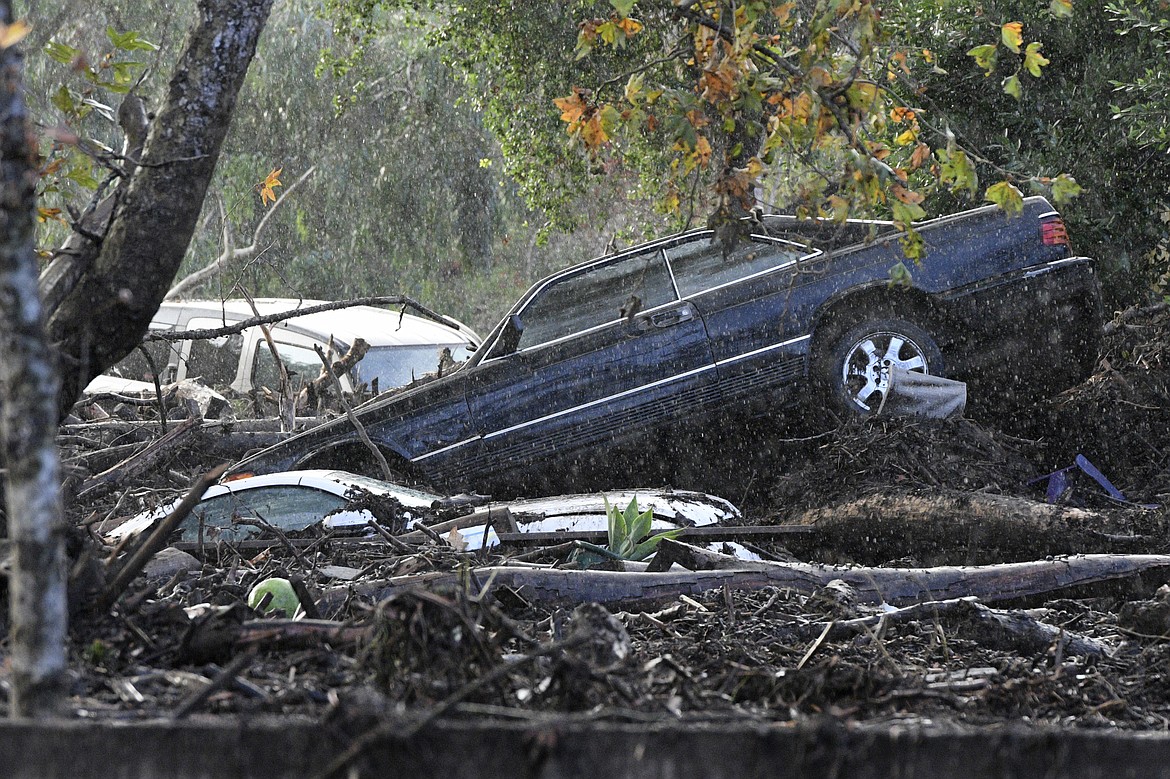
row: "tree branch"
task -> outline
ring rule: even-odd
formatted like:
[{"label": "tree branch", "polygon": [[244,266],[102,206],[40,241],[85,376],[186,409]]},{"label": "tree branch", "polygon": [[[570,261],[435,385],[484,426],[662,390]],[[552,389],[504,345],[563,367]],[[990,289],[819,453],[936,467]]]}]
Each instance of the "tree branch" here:
[{"label": "tree branch", "polygon": [[220,255],[208,265],[188,275],[175,284],[166,294],[165,299],[170,300],[178,298],[195,289],[208,280],[222,272],[234,263],[252,258],[258,251],[259,241],[271,218],[287,198],[316,171],[316,165],[309,167],[297,180],[287,187],[281,195],[265,213],[254,231],[250,244],[241,248],[235,248],[230,233],[230,227],[221,199],[220,204],[221,217],[224,221],[224,248]]}]

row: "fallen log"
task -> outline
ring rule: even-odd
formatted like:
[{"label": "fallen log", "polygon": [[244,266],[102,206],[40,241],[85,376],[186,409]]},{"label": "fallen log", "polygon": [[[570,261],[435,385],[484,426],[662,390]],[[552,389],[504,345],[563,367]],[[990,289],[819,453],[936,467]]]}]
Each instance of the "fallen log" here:
[{"label": "fallen log", "polygon": [[974,596],[988,603],[1047,593],[1074,586],[1124,578],[1148,571],[1170,569],[1170,555],[1085,555],[1051,560],[982,566],[948,566],[932,568],[876,568],[831,566],[802,563],[737,562],[735,567],[713,570],[650,572],[516,568],[500,566],[478,568],[468,571],[404,576],[328,590],[318,602],[322,614],[332,614],[351,594],[377,601],[409,589],[462,586],[465,581],[480,595],[501,587],[518,591],[528,602],[621,604],[662,601],[725,587],[752,590],[767,587],[786,587],[810,594],[839,579],[854,589],[856,602],[902,606],[928,601]]}]

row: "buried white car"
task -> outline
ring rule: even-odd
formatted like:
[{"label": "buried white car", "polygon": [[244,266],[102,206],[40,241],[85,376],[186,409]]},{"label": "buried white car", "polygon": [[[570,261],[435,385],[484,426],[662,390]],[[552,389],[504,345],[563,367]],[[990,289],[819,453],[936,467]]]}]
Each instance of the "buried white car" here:
[{"label": "buried white car", "polygon": [[[188,517],[179,526],[181,542],[236,542],[261,535],[261,522],[286,532],[303,531],[318,524],[327,529],[351,528],[358,533],[375,517],[367,508],[359,508],[362,496],[397,500],[408,525],[434,516],[435,510],[445,505],[443,496],[337,470],[298,470],[237,479],[210,487]],[[653,488],[486,503],[483,508],[508,508],[520,532],[603,531],[607,529],[606,503],[624,508],[634,498],[640,510],[653,509],[652,532],[675,528],[719,524],[741,518],[739,510],[725,499],[703,493]],[[146,530],[171,513],[179,499],[132,518],[109,533],[114,539]],[[498,543],[496,532],[488,524],[458,530],[469,551]]]}]

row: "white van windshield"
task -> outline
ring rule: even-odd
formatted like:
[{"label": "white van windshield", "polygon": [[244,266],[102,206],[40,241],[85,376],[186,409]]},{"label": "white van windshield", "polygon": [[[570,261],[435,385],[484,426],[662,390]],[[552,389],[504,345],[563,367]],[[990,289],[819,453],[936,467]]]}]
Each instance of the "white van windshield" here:
[{"label": "white van windshield", "polygon": [[[373,346],[351,373],[357,384],[366,384],[373,390],[373,380],[377,378],[377,389],[381,391],[405,385],[425,374],[438,372],[443,349],[449,349],[453,363],[463,363],[471,355],[465,342],[444,345],[388,346]],[[444,368],[444,373],[448,372],[449,366]]]}]

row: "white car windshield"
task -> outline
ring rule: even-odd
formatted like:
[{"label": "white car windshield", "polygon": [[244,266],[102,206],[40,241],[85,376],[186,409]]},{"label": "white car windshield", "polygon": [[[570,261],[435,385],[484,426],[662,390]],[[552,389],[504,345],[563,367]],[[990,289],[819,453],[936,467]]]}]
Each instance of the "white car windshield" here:
[{"label": "white car windshield", "polygon": [[462,363],[471,355],[466,343],[454,343],[445,345],[387,346],[373,346],[355,368],[356,382],[370,386],[376,377],[380,391],[405,385],[426,374],[438,371],[442,349],[450,349],[452,361]]}]

